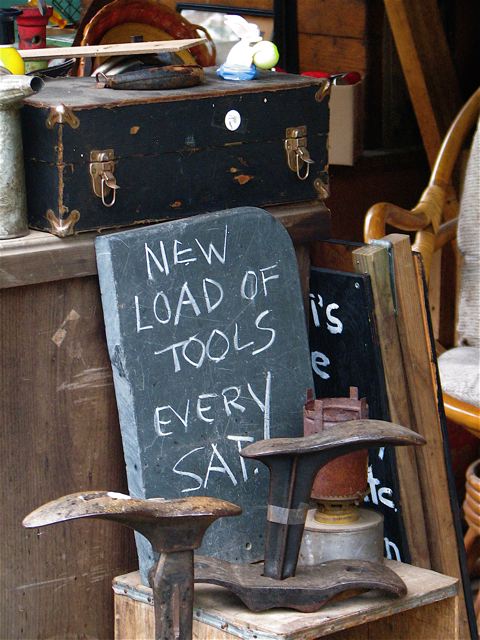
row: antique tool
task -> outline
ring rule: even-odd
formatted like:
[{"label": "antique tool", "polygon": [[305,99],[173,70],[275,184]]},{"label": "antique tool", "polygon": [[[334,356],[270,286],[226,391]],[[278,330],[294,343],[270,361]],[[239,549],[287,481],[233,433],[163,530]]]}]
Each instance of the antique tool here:
[{"label": "antique tool", "polygon": [[101,73],[96,74],[97,83],[99,87],[121,90],[159,90],[183,88],[197,85],[203,82],[205,74],[202,67],[195,65],[188,66],[178,65],[170,65],[162,67],[147,67],[133,71],[127,71],[111,77]]},{"label": "antique tool", "polygon": [[[360,559],[381,562],[383,555],[383,516],[379,513],[359,507],[368,491],[367,475],[368,450],[361,450],[336,458],[324,466],[317,474],[314,481],[311,496],[317,507],[308,511],[299,557],[299,565],[316,565],[328,560],[341,559]],[[368,417],[368,408],[366,398],[358,399],[358,388],[350,387],[349,397],[342,397],[315,399],[310,395],[304,409],[304,434],[309,435],[333,428],[340,422]]]},{"label": "antique tool", "polygon": [[192,632],[193,592],[193,550],[200,546],[206,529],[219,517],[239,515],[241,511],[240,507],[225,501],[209,497],[195,497],[171,500],[157,499],[137,499],[118,493],[99,491],[71,494],[45,504],[28,515],[23,521],[23,526],[33,528],[85,517],[94,517],[116,521],[137,531],[149,540],[155,552],[161,554],[158,562],[151,572],[151,580],[154,597],[155,621],[155,640],[190,640]]},{"label": "antique tool", "polygon": [[6,239],[24,236],[28,234],[24,165],[21,126],[19,112],[23,99],[39,91],[44,83],[40,78],[17,75],[0,75],[0,239]]},{"label": "antique tool", "polygon": [[367,508],[357,508],[357,520],[350,522],[340,522],[326,523],[316,519],[316,509],[309,510],[307,516],[299,554],[298,567],[306,565],[318,565],[329,560],[346,559],[355,559],[382,562],[384,554],[384,520],[382,514]]},{"label": "antique tool", "polygon": [[316,612],[331,599],[343,592],[364,590],[379,589],[398,597],[406,594],[405,584],[394,572],[379,563],[355,560],[349,561],[331,561],[312,567],[300,567],[295,577],[281,581],[265,576],[263,563],[249,565],[229,563],[218,559],[204,556],[195,556],[195,582],[215,584],[228,589],[238,596],[251,611],[263,611],[274,608],[290,608],[303,612]]},{"label": "antique tool", "polygon": [[374,445],[399,445],[424,444],[425,440],[413,431],[396,424],[375,420],[355,420],[338,424],[328,431],[301,438],[281,438],[259,441],[247,446],[241,453],[244,458],[257,459],[267,465],[270,471],[270,488],[265,545],[265,557],[263,565],[234,565],[212,558],[197,557],[195,564],[195,582],[212,582],[231,590],[255,611],[276,607],[294,608],[303,611],[316,611],[329,600],[345,591],[381,589],[399,596],[406,592],[403,582],[385,565],[364,560],[334,560],[310,567],[301,567],[296,575],[297,562],[311,488],[317,471],[331,460],[339,456]]},{"label": "antique tool", "polygon": [[411,430],[393,423],[376,420],[355,420],[338,424],[328,431],[301,438],[283,438],[259,441],[247,446],[241,453],[243,457],[257,459],[267,465],[270,471],[270,487],[265,544],[264,575],[280,580],[294,576],[313,482],[317,471],[331,460],[345,454],[372,446],[425,444],[424,438]]},{"label": "antique tool", "polygon": [[[314,480],[311,497],[318,505],[313,517],[320,522],[329,523],[346,523],[355,522],[360,516],[358,506],[368,492],[367,474],[368,460],[368,451],[365,449],[335,458],[319,470]],[[366,398],[358,399],[358,387],[350,387],[350,394],[348,398],[330,398],[314,399],[312,394],[308,396],[304,409],[304,435],[306,436],[334,428],[339,423],[351,420],[368,418],[368,409]]]}]

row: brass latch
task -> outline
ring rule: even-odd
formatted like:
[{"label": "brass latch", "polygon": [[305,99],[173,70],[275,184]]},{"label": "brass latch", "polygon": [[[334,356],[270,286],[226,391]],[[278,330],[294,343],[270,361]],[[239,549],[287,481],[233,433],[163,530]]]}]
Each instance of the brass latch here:
[{"label": "brass latch", "polygon": [[[307,126],[299,126],[297,127],[291,127],[286,129],[285,140],[285,147],[287,158],[287,162],[290,169],[296,173],[297,177],[301,180],[305,180],[309,176],[310,165],[314,163],[310,156],[307,146]],[[303,174],[301,172],[304,166],[306,167]]]},{"label": "brass latch", "polygon": [[[91,177],[94,194],[101,199],[104,207],[110,207],[115,204],[116,196],[116,191],[119,187],[116,182],[114,171],[115,166],[113,149],[101,150],[94,150],[90,152],[90,162],[89,169]],[[111,198],[109,202],[105,199],[109,196],[110,192],[112,192]]]}]

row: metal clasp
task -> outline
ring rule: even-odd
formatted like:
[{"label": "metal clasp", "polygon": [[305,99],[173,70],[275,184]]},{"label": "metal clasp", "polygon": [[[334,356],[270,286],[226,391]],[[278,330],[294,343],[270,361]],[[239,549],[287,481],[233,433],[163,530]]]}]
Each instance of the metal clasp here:
[{"label": "metal clasp", "polygon": [[[307,148],[307,127],[305,126],[286,128],[285,141],[285,147],[287,158],[287,162],[290,169],[295,172],[297,176],[300,180],[304,180],[308,178],[310,169],[310,165],[314,163]],[[302,169],[304,169],[304,173],[302,175]]]},{"label": "metal clasp", "polygon": [[[94,150],[90,152],[90,161],[89,170],[91,177],[93,193],[102,200],[102,204],[106,207],[111,207],[115,204],[116,198],[116,190],[120,188],[117,184],[114,174],[115,165],[114,158],[114,149],[109,149],[105,150]],[[110,202],[106,199],[111,193]]]}]

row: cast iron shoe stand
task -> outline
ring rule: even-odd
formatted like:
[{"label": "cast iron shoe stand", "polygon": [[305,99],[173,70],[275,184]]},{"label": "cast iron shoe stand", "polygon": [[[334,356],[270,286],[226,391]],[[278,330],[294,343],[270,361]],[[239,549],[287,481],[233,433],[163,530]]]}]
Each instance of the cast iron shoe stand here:
[{"label": "cast iron shoe stand", "polygon": [[375,446],[425,444],[423,437],[404,427],[384,421],[363,419],[339,423],[328,431],[299,438],[282,438],[258,441],[246,447],[240,454],[245,457],[257,459],[267,465],[270,471],[270,487],[266,530],[264,564],[234,565],[214,558],[197,556],[195,560],[195,582],[205,582],[225,587],[237,595],[251,611],[261,611],[276,607],[295,609],[304,612],[315,612],[340,592],[377,589],[388,592],[398,597],[406,595],[406,586],[396,574],[382,564],[363,560],[332,560],[315,566],[303,567],[296,573],[297,563],[313,481],[318,471],[331,460],[357,450]]},{"label": "cast iron shoe stand", "polygon": [[[268,504],[264,564],[239,565],[200,555],[195,559],[195,582],[216,584],[225,587],[237,595],[250,610],[259,611],[277,607],[295,609],[305,612],[316,611],[340,592],[379,589],[399,597],[405,595],[406,588],[402,580],[392,571],[381,564],[359,560],[334,560],[312,567],[304,567],[296,574],[297,562],[313,482],[317,471],[334,458],[372,446],[425,444],[424,439],[413,431],[395,424],[376,420],[356,420],[338,424],[327,432],[299,438],[282,438],[258,441],[242,450],[243,457],[257,459],[267,465],[270,471],[270,491]],[[192,632],[193,600],[193,550],[199,547],[207,527],[219,517],[240,515],[240,507],[215,498],[197,497],[174,500],[153,499],[143,500],[108,492],[89,492],[69,495],[41,506],[23,520],[24,527],[38,527],[77,518],[92,517],[114,520],[134,529],[150,540],[154,551],[162,555],[151,573],[155,615],[155,640],[190,640]]]},{"label": "cast iron shoe stand", "polygon": [[155,499],[135,499],[125,495],[111,492],[94,491],[68,495],[41,506],[26,517],[23,522],[24,527],[38,527],[80,518],[89,517],[112,520],[136,530],[150,541],[153,551],[161,555],[149,576],[153,592],[155,619],[155,640],[189,640],[192,636],[193,604],[193,550],[200,546],[206,530],[216,520],[221,517],[241,514],[241,508],[229,502],[210,497],[193,497],[173,500]]}]

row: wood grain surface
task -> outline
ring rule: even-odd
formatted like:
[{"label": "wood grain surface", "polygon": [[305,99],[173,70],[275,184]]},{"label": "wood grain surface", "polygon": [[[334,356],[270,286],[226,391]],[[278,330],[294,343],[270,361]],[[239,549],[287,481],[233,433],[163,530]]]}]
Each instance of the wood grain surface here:
[{"label": "wood grain surface", "polygon": [[111,578],[119,572],[136,566],[133,535],[120,525],[102,522],[82,522],[59,525],[42,530],[24,530],[20,522],[31,511],[45,502],[74,491],[100,489],[125,492],[126,485],[116,406],[113,393],[110,366],[104,341],[103,320],[96,277],[85,278],[0,290],[1,355],[2,389],[0,402],[2,455],[1,521],[0,574],[0,638],[109,638],[113,630]]},{"label": "wood grain surface", "polygon": [[138,55],[152,53],[164,53],[180,51],[197,45],[206,42],[206,38],[197,38],[193,39],[165,41],[143,42],[133,42],[118,44],[72,46],[67,49],[64,47],[57,47],[37,49],[25,49],[19,51],[24,60],[44,60],[68,56],[69,58],[84,57],[91,57],[113,55]]},{"label": "wood grain surface", "polygon": [[[113,633],[112,577],[137,567],[133,536],[125,527],[107,522],[78,522],[54,526],[41,531],[23,529],[20,522],[32,510],[47,501],[72,492],[94,489],[126,492],[126,481],[117,412],[106,345],[93,242],[97,234],[91,233],[64,239],[42,232],[31,232],[26,238],[0,242],[0,369],[1,373],[0,414],[2,445],[1,533],[3,541],[0,552],[0,638],[60,638],[70,640],[81,638],[111,638]],[[282,209],[282,221],[297,238],[307,243],[316,219],[318,224],[312,238],[329,235],[329,212],[318,203],[309,209]],[[298,245],[298,257],[303,269],[302,282],[307,282],[309,266],[307,247]],[[295,226],[295,217],[300,210],[301,231]],[[311,224],[305,226],[305,211],[309,212]]]},{"label": "wood grain surface", "polygon": [[[405,372],[412,411],[413,427],[427,439],[427,445],[416,450],[418,470],[424,498],[424,508],[432,569],[462,579],[460,555],[463,551],[463,541],[457,537],[458,511],[454,507],[450,492],[455,490],[449,481],[441,421],[438,404],[439,391],[432,364],[435,360],[428,330],[425,299],[420,288],[408,237],[401,234],[391,234],[384,238],[392,244],[394,263],[394,272],[398,311],[397,322]],[[460,638],[468,638],[469,634],[465,596],[460,592],[459,628]],[[468,581],[464,585],[466,597],[471,598]]]},{"label": "wood grain surface", "polygon": [[416,116],[430,164],[432,166],[444,135],[461,105],[460,93],[457,78],[440,17],[440,10],[436,0],[401,0],[385,0],[385,7]]},{"label": "wood grain surface", "polygon": [[[377,329],[384,368],[390,414],[390,419],[394,422],[410,427],[414,427],[410,413],[408,391],[402,366],[402,353],[396,323],[396,319],[391,287],[389,261],[386,249],[378,246],[370,245],[358,249],[353,252],[353,263],[357,273],[369,273],[371,280]],[[417,566],[427,568],[431,567],[423,509],[421,489],[419,482],[415,453],[412,447],[396,448],[395,454],[399,477],[401,501],[406,532],[412,563]]]},{"label": "wood grain surface", "polygon": [[[0,242],[0,289],[91,275],[96,275],[97,271],[94,247],[94,240],[99,234],[93,232],[80,234],[72,237],[60,238],[45,232],[31,230],[28,236],[21,238]],[[298,250],[314,241],[330,237],[330,212],[321,200],[312,202],[267,208],[285,227]],[[307,281],[308,273],[303,272],[303,283]]]},{"label": "wood grain surface", "polygon": [[[388,565],[407,583],[408,595],[396,600],[386,596],[357,596],[346,600],[329,603],[318,612],[305,614],[289,610],[273,610],[261,613],[252,613],[233,595],[221,588],[208,585],[195,585],[194,622],[193,640],[229,640],[233,638],[272,640],[312,640],[322,637],[357,640],[384,640],[392,637],[407,640],[448,638],[455,640],[457,580],[439,574],[400,563],[386,561]],[[153,639],[153,608],[149,602],[151,590],[139,584],[139,576],[137,572],[117,577],[114,582],[116,619],[116,640],[131,638]]]}]

